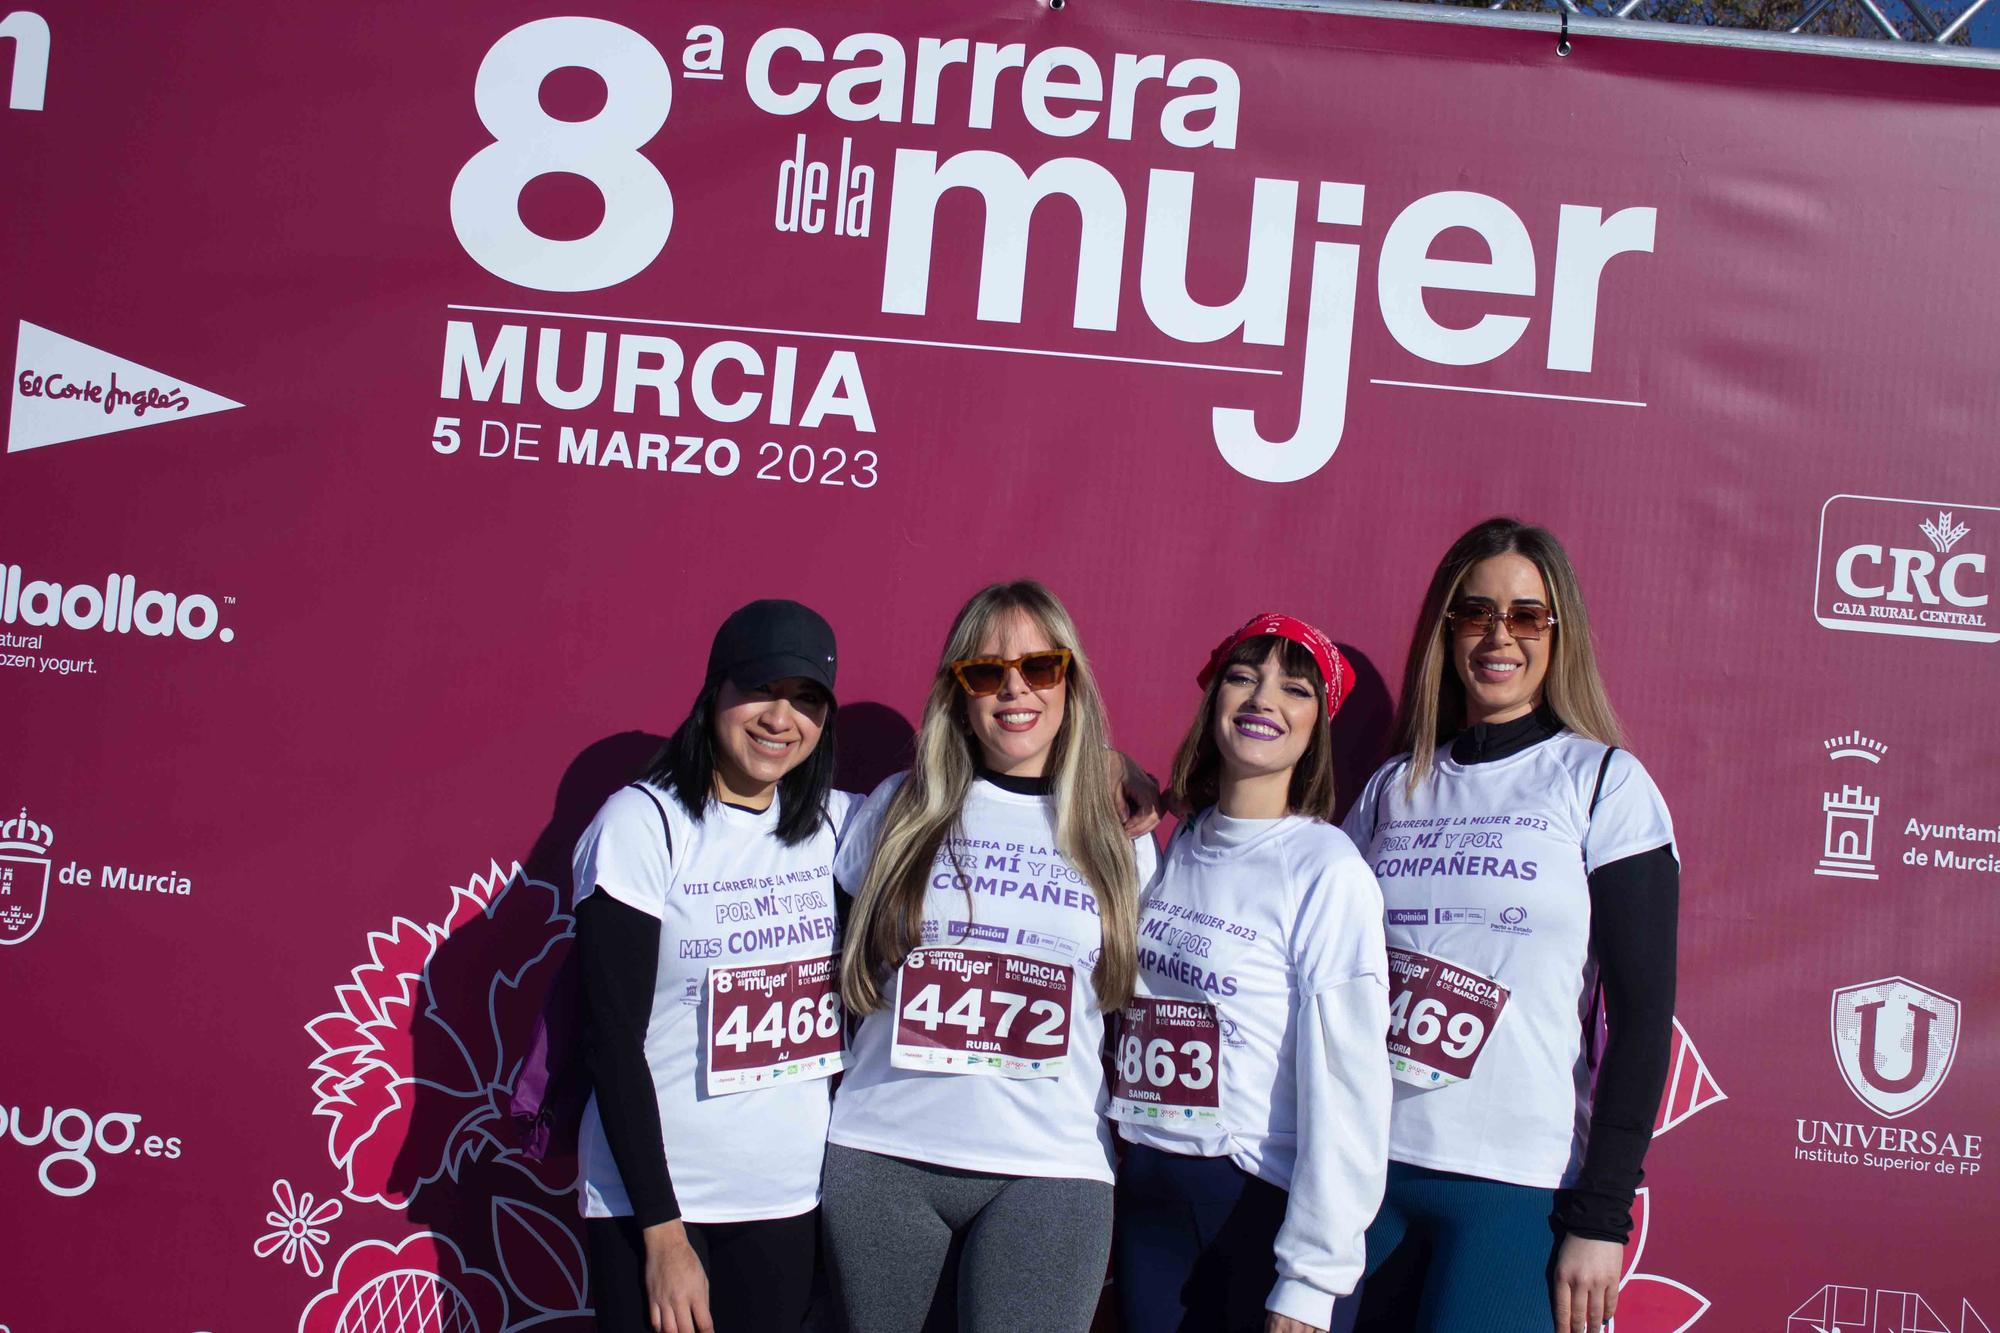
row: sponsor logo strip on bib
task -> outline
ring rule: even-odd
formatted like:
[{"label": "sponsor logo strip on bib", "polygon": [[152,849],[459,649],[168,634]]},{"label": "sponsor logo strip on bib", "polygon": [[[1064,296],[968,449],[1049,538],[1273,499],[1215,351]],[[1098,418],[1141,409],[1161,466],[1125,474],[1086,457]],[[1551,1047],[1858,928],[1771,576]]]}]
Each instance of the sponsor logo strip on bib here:
[{"label": "sponsor logo strip on bib", "polygon": [[836,985],[838,958],[829,956],[788,962],[710,968],[707,979],[707,1024],[704,1035],[705,1092],[712,1095],[771,1087],[776,1084],[828,1077],[842,1069],[844,1016]]},{"label": "sponsor logo strip on bib", "polygon": [[1210,1125],[1219,1119],[1220,1021],[1215,1005],[1206,1001],[1137,996],[1123,1012],[1117,1046],[1111,1106],[1113,1115],[1130,1119]]},{"label": "sponsor logo strip on bib", "polygon": [[1066,1067],[1071,1017],[1072,967],[1002,952],[944,948],[923,948],[910,952],[898,972],[891,1063],[894,1068],[1026,1078],[1058,1077]]},{"label": "sponsor logo strip on bib", "polygon": [[1509,989],[1491,978],[1443,959],[1411,950],[1393,947],[1388,949],[1390,969],[1390,1024],[1386,1040],[1394,1079],[1421,1088],[1438,1088],[1470,1079],[1477,1060],[1507,1001]]}]

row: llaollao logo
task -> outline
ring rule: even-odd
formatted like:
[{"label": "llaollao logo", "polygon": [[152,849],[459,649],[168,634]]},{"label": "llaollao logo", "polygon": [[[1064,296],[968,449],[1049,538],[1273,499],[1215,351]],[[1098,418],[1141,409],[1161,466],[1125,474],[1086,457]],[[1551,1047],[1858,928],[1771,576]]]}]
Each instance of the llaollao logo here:
[{"label": "llaollao logo", "polygon": [[32,577],[22,564],[0,565],[0,624],[124,634],[233,642],[234,630],[222,624],[217,599],[202,593],[186,594],[147,588],[132,574],[109,573],[100,581],[70,584]]}]

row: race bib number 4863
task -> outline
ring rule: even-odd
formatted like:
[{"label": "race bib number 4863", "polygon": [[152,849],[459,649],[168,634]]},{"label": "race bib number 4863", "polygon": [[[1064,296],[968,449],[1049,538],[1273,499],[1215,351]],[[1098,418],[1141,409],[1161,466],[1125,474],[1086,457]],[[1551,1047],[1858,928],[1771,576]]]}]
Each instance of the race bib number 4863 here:
[{"label": "race bib number 4863", "polygon": [[1122,1014],[1116,1055],[1111,1103],[1113,1116],[1207,1125],[1219,1119],[1219,1079],[1220,1023],[1215,1005],[1205,1001],[1136,996]]},{"label": "race bib number 4863", "polygon": [[1404,1083],[1425,1088],[1441,1087],[1470,1079],[1480,1053],[1499,1018],[1510,993],[1508,988],[1491,978],[1446,960],[1406,949],[1391,947],[1388,951],[1390,970],[1390,1024],[1386,1040],[1394,1078]]},{"label": "race bib number 4863", "polygon": [[1056,1077],[1066,1068],[1071,1016],[1072,967],[1001,952],[924,947],[910,952],[898,972],[891,1063],[896,1068],[1028,1078]]},{"label": "race bib number 4863", "polygon": [[838,958],[824,957],[777,963],[711,968],[707,978],[706,1092],[713,1095],[831,1076],[843,1067],[843,1011],[836,986]]}]

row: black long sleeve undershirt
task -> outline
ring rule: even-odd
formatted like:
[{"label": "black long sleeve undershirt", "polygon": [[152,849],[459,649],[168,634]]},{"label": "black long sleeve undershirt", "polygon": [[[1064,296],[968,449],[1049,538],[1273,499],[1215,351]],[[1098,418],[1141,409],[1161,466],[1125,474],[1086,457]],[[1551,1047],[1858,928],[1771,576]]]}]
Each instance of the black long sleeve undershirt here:
[{"label": "black long sleeve undershirt", "polygon": [[[1623,1243],[1630,1237],[1630,1206],[1643,1176],[1643,1161],[1670,1066],[1676,982],[1679,866],[1670,847],[1660,847],[1601,866],[1588,876],[1592,952],[1598,962],[1607,1026],[1606,1045],[1595,1083],[1590,1132],[1579,1176],[1573,1187],[1558,1192],[1555,1220],[1568,1234]],[[1502,759],[1559,733],[1563,724],[1546,708],[1515,721],[1473,727],[1453,740],[1451,757],[1463,765]]]},{"label": "black long sleeve undershirt", "polygon": [[636,1225],[644,1228],[680,1217],[666,1157],[657,1097],[644,1047],[653,1001],[661,934],[661,921],[598,890],[585,897],[575,910],[577,947],[583,976],[585,1054],[607,1143],[633,1208]]},{"label": "black long sleeve undershirt", "polygon": [[1603,985],[1606,1043],[1596,1082],[1586,1154],[1576,1184],[1558,1194],[1555,1220],[1570,1234],[1624,1243],[1631,1231],[1630,1205],[1643,1178],[1642,1166],[1669,1071],[1676,985],[1679,867],[1670,848],[1660,847],[1602,866],[1587,879],[1592,910],[1591,939]]}]

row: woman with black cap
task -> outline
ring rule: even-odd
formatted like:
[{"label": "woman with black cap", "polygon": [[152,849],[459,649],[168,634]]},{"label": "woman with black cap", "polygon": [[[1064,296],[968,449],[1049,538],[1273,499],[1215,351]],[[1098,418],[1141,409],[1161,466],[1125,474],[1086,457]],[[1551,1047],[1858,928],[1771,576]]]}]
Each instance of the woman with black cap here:
[{"label": "woman with black cap", "polygon": [[831,789],[836,649],[828,622],[797,602],[766,600],[740,607],[716,631],[705,681],[689,713],[640,781],[613,794],[580,839],[574,857],[578,951],[584,976],[587,1058],[594,1090],[579,1137],[582,1207],[592,1254],[598,1325],[608,1333],[761,1333],[800,1326],[816,1262],[821,1165],[829,1113],[828,1077],[842,1066],[837,924],[831,868],[837,834],[854,798]]},{"label": "woman with black cap", "polygon": [[1178,808],[1194,811],[1177,832],[1140,904],[1139,988],[1120,1020],[1110,1114],[1127,1146],[1118,1174],[1115,1286],[1125,1328],[1293,1332],[1327,1329],[1336,1297],[1350,1291],[1362,1272],[1364,1233],[1381,1200],[1392,1084],[1381,1047],[1389,1003],[1380,888],[1361,855],[1332,820],[1335,798],[1330,722],[1355,683],[1354,670],[1324,633],[1292,616],[1266,613],[1221,643],[1197,678],[1205,693],[1174,763],[1172,792]]}]

